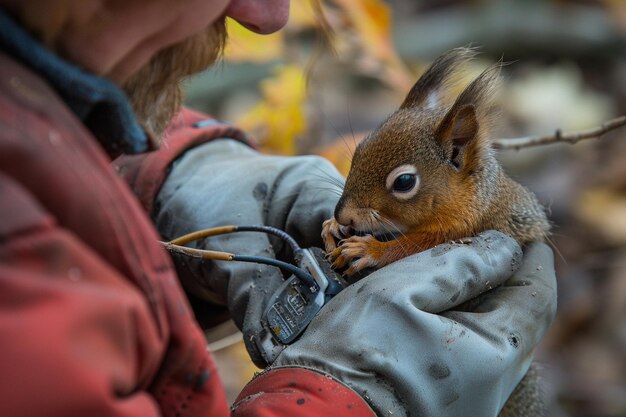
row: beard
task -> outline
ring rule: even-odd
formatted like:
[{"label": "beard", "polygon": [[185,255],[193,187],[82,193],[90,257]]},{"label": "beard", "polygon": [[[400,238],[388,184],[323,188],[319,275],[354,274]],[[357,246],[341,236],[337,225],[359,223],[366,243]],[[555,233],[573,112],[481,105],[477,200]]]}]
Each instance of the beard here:
[{"label": "beard", "polygon": [[165,129],[174,115],[180,110],[183,96],[181,82],[189,76],[205,69],[215,62],[221,56],[226,40],[225,20],[221,19],[213,24],[204,31],[160,51],[143,67],[124,84],[123,88],[129,98],[138,121],[147,134],[159,141]]}]

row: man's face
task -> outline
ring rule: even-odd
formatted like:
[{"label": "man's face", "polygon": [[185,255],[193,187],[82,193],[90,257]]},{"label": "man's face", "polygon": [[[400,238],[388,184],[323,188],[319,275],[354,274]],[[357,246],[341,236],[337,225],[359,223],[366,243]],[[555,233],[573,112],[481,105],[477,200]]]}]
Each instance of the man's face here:
[{"label": "man's face", "polygon": [[273,32],[283,27],[287,21],[289,9],[289,0],[193,0],[188,2],[188,10],[177,18],[171,29],[172,33],[182,40],[157,52],[150,61],[131,76],[123,86],[131,101],[138,119],[146,131],[159,138],[172,116],[179,110],[182,98],[180,81],[185,78],[205,69],[216,61],[220,55],[226,40],[225,17],[231,17],[252,31],[264,34]]}]

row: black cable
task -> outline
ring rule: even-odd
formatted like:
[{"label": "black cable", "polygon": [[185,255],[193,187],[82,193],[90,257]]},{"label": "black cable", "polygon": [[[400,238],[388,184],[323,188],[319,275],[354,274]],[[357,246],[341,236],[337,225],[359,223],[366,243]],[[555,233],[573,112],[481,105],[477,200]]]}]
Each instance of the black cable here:
[{"label": "black cable", "polygon": [[283,231],[274,227],[262,225],[250,226],[244,226],[226,225],[200,230],[174,239],[169,242],[163,244],[172,252],[176,252],[185,254],[189,256],[207,259],[248,262],[265,264],[277,267],[292,273],[304,283],[313,288],[319,288],[313,277],[304,270],[298,267],[285,262],[274,259],[254,256],[238,255],[223,252],[211,251],[189,248],[183,245],[192,241],[209,237],[214,236],[237,232],[260,232],[274,235],[285,241],[291,247],[295,260],[301,258],[303,251],[297,242],[290,235]]},{"label": "black cable", "polygon": [[176,238],[171,240],[170,243],[178,245],[184,245],[190,242],[204,238],[238,232],[260,232],[274,235],[288,243],[292,250],[296,259],[301,255],[302,250],[298,243],[291,236],[285,232],[272,226],[258,225],[247,226],[225,225],[196,231]]},{"label": "black cable", "polygon": [[271,265],[288,271],[292,273],[304,283],[310,287],[319,289],[318,285],[313,277],[302,269],[288,263],[274,259],[255,256],[237,255],[233,255],[232,261],[236,261],[257,263]]},{"label": "black cable", "polygon": [[292,249],[295,256],[302,252],[302,250],[298,243],[295,240],[295,239],[285,232],[277,228],[270,226],[236,226],[236,231],[251,231],[262,232],[274,235],[282,239],[288,243]]},{"label": "black cable", "polygon": [[197,249],[173,244],[169,242],[160,242],[169,252],[181,254],[195,258],[201,259],[223,261],[235,261],[257,263],[264,264],[277,267],[293,274],[305,284],[313,288],[320,288],[314,278],[303,269],[294,265],[281,261],[275,259],[255,256],[238,255],[226,252]]}]

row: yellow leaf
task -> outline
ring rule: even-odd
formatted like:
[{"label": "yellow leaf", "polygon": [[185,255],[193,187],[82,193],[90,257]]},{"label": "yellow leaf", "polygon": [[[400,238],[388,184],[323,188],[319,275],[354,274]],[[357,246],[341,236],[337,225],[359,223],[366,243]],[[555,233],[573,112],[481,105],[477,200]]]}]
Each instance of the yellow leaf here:
[{"label": "yellow leaf", "polygon": [[[382,0],[334,0],[344,12],[359,40],[360,46],[365,55],[359,60],[359,66],[361,71],[377,77],[398,91],[406,91],[413,83],[413,76],[396,52],[391,33],[392,21],[391,8]],[[338,40],[337,50],[340,50],[342,40]]]},{"label": "yellow leaf", "polygon": [[307,28],[316,27],[318,23],[316,19],[315,13],[312,7],[310,0],[301,0],[299,1],[291,2],[290,9],[290,15],[288,25],[289,27],[298,28]]},{"label": "yellow leaf", "polygon": [[[269,35],[260,35],[251,31],[232,19],[227,19],[227,29],[229,36],[228,42],[225,51],[225,58],[232,62],[247,62],[262,63],[277,59],[281,59],[285,57],[285,31],[282,30]],[[291,3],[290,17],[286,29],[298,31],[304,29],[317,27],[318,23],[316,16],[310,1],[301,1]]]},{"label": "yellow leaf", "polygon": [[250,111],[237,121],[237,125],[256,136],[263,148],[274,153],[289,155],[295,153],[296,149],[295,139],[307,129],[306,117],[303,110],[306,98],[306,82],[303,70],[295,66],[286,66],[276,70],[275,77],[261,81],[260,87],[263,97]]},{"label": "yellow leaf", "polygon": [[363,47],[372,55],[381,60],[386,61],[395,60],[395,52],[391,38],[391,12],[389,6],[385,4],[382,0],[335,0],[346,12],[359,36],[362,40]]},{"label": "yellow leaf", "polygon": [[225,59],[232,62],[247,62],[262,63],[281,58],[284,53],[284,39],[281,31],[268,35],[260,35],[253,32],[231,19],[227,19],[227,29],[229,37],[224,53]]}]

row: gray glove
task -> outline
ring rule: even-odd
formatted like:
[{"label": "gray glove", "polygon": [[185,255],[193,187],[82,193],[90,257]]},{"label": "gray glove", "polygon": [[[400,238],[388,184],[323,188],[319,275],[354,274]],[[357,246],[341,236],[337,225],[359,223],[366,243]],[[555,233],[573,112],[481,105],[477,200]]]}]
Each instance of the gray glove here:
[{"label": "gray glove", "polygon": [[[263,155],[236,141],[225,139],[210,142],[189,151],[175,162],[169,175],[157,197],[155,221],[158,229],[164,238],[168,240],[198,230],[221,225],[268,225],[284,230],[296,239],[302,247],[322,246],[320,234],[323,221],[331,217],[340,193],[336,185],[343,183],[343,178],[329,162],[319,157],[280,157]],[[256,366],[264,367],[275,358],[262,356],[259,344],[265,333],[260,320],[270,297],[285,278],[277,268],[257,264],[218,261],[214,262],[175,256],[176,266],[184,288],[201,299],[228,307],[235,323],[242,330],[247,349]],[[280,239],[260,233],[245,232],[211,238],[189,245],[204,249],[210,249],[244,255],[260,256],[285,260],[291,255],[289,247]]]},{"label": "gray glove", "polygon": [[[501,287],[518,265],[519,249],[512,240],[495,231],[476,238],[470,245],[444,245],[389,265],[343,291],[325,306],[300,339],[279,356],[273,366],[302,366],[330,374],[358,391],[380,415],[392,415],[482,416],[495,415],[528,367],[535,347],[552,320],[557,302],[551,251],[544,245],[531,246],[518,273]],[[176,163],[157,199],[157,225],[165,238],[172,238],[198,229],[225,224],[263,224],[276,226],[297,237],[303,246],[320,245],[319,234],[323,220],[331,217],[338,196],[323,179],[323,171],[340,181],[340,177],[329,164],[318,158],[287,158],[263,156],[236,142],[219,140],[190,151]],[[256,343],[263,331],[260,320],[269,297],[282,282],[282,275],[274,268],[251,264],[197,261],[187,258],[178,260],[177,265],[186,288],[204,299],[228,305],[235,321],[243,331],[247,348],[256,364],[262,367],[268,360],[261,355]],[[197,247],[278,258],[289,254],[283,242],[260,234],[244,233],[208,239]],[[497,287],[472,302],[472,312],[447,311],[455,306],[473,298],[493,287]]]},{"label": "gray glove", "polygon": [[[446,244],[409,257],[384,267],[344,290],[327,304],[311,323],[301,338],[282,352],[272,367],[306,367],[334,377],[359,393],[380,416],[489,417],[497,414],[530,365],[534,349],[553,320],[556,307],[556,283],[551,250],[545,244],[533,244],[527,249],[521,268],[509,279],[519,265],[521,253],[517,244],[500,232],[482,233],[469,245]],[[455,311],[450,309],[478,296],[468,311]]]}]

